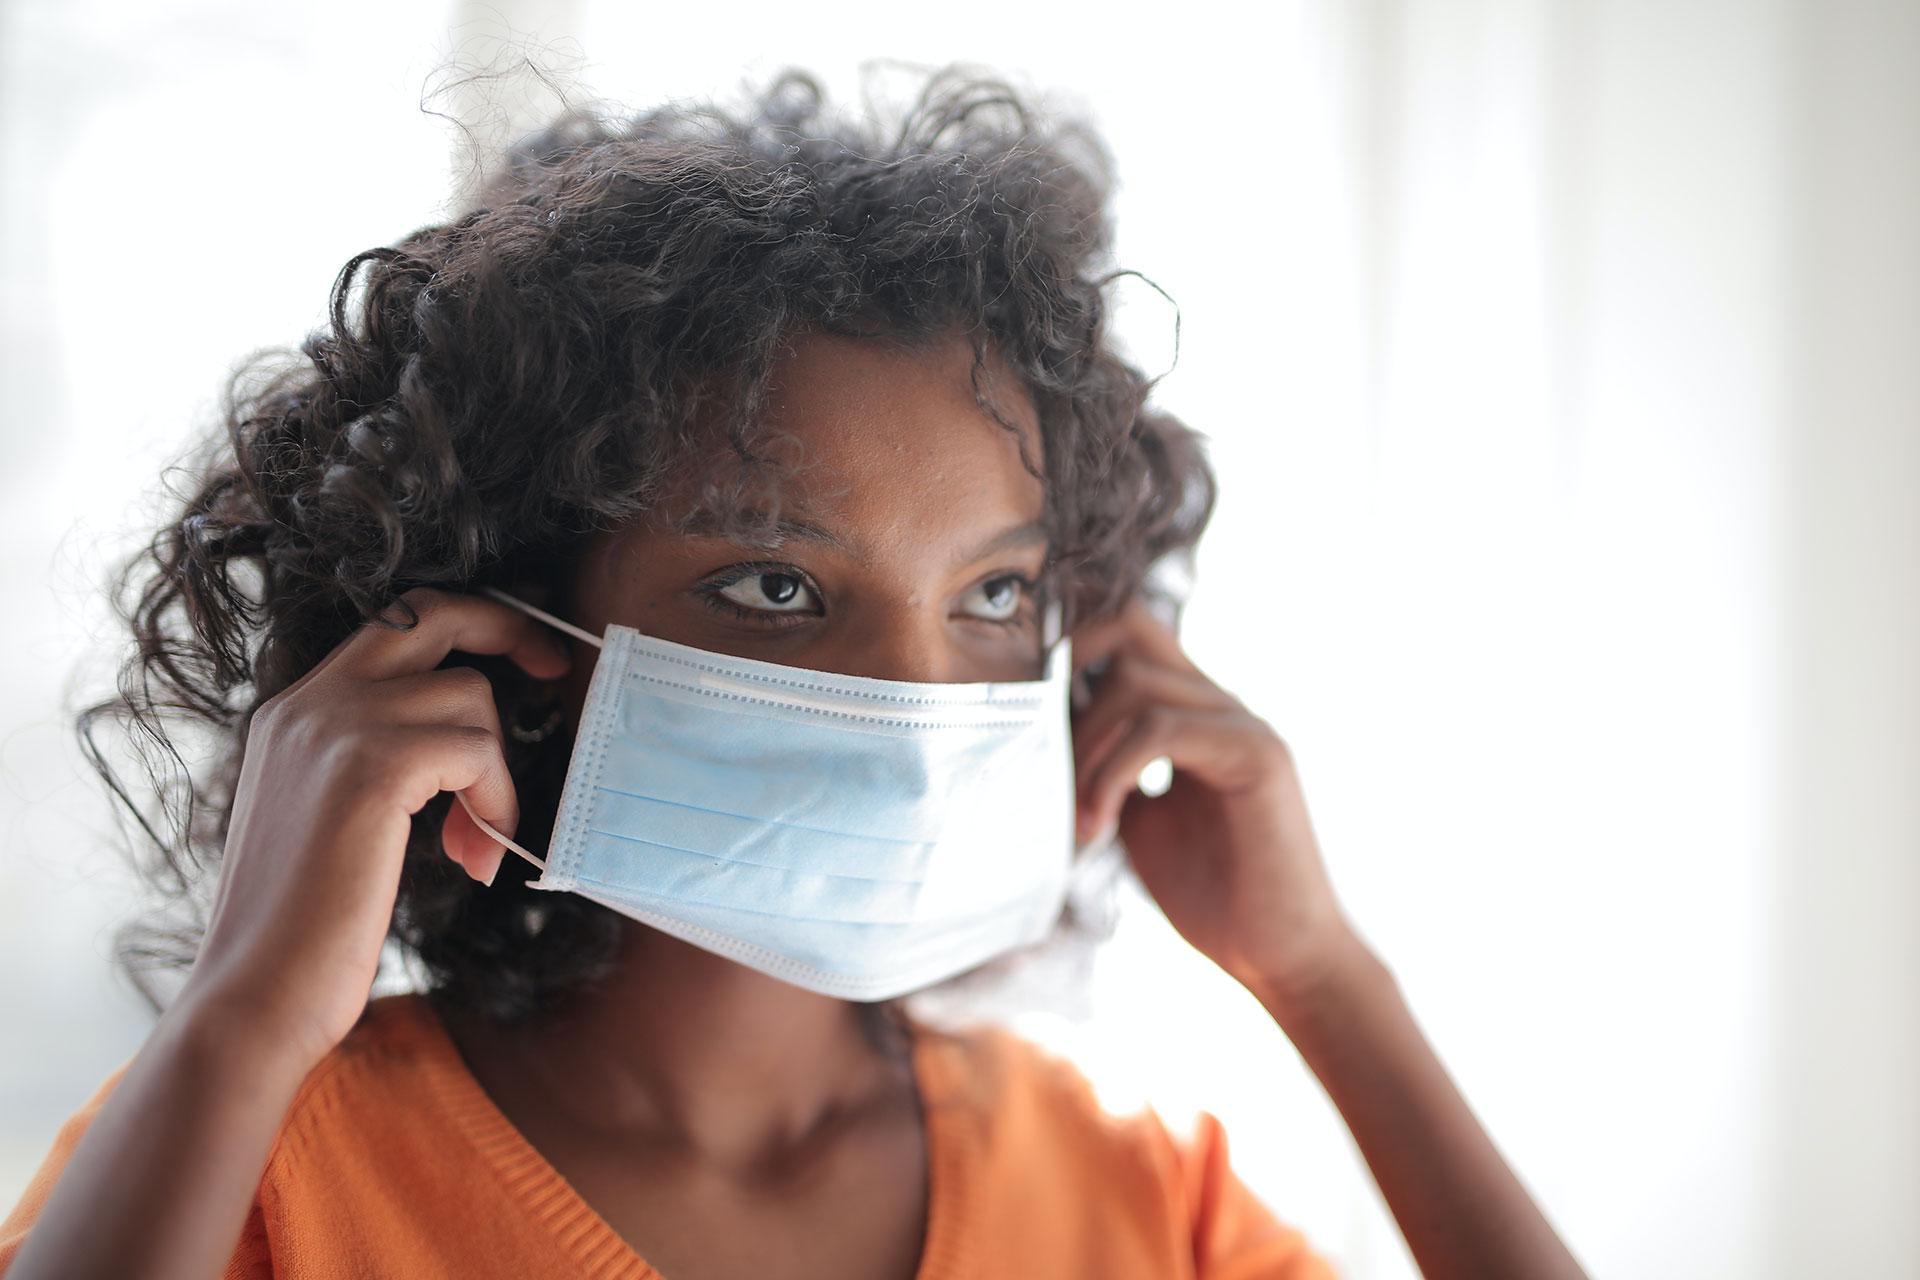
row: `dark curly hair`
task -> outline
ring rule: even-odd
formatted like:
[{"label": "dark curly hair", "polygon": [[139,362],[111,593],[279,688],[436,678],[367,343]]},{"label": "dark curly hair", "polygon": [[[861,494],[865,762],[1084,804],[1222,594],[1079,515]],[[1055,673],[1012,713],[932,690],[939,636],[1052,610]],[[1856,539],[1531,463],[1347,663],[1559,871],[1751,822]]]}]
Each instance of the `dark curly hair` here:
[{"label": "dark curly hair", "polygon": [[[953,65],[934,72],[890,127],[834,113],[811,75],[783,71],[740,112],[677,104],[622,118],[576,108],[509,150],[464,213],[349,259],[333,285],[329,325],[280,360],[243,365],[227,390],[224,429],[198,442],[162,529],[113,571],[112,600],[135,640],[112,697],[78,711],[81,747],[135,825],[133,862],[165,904],[120,931],[118,961],[157,1009],[155,974],[189,965],[205,922],[253,711],[364,624],[408,626],[375,616],[416,584],[530,593],[564,582],[587,536],[649,513],[671,479],[722,437],[757,475],[778,472],[755,442],[771,362],[796,332],[811,329],[919,345],[959,332],[972,340],[976,400],[1011,431],[979,389],[989,343],[1021,377],[1039,412],[1049,529],[1048,590],[1064,602],[1068,627],[1118,611],[1165,556],[1189,554],[1211,514],[1216,489],[1197,434],[1145,403],[1153,383],[1116,351],[1108,330],[1110,260],[1110,159],[1093,129],[1060,115],[1043,117],[1004,81]],[[622,919],[587,899],[525,890],[525,869],[482,888],[441,852],[437,833],[452,797],[444,792],[415,816],[390,934],[404,963],[418,965],[434,998],[512,1021],[593,980],[611,964]],[[502,744],[522,802],[521,842],[545,843],[573,742],[559,735]],[[504,725],[522,721],[538,683],[501,658],[450,656],[490,675]],[[135,801],[94,736],[102,718],[127,730],[158,806]],[[745,520],[738,492],[707,490],[704,517]],[[195,776],[179,752],[181,730],[212,743]]]}]

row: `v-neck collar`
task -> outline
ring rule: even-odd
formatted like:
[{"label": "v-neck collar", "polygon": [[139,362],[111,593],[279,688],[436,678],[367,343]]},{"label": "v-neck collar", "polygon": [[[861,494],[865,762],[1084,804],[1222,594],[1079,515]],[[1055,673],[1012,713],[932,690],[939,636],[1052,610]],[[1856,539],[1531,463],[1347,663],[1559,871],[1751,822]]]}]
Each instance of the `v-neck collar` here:
[{"label": "v-neck collar", "polygon": [[[544,1225],[557,1245],[585,1280],[668,1280],[627,1242],[532,1144],[483,1089],[428,999],[417,992],[393,997],[403,1002],[432,1062],[430,1077],[443,1108],[498,1176],[515,1212]],[[928,1201],[921,1256],[913,1280],[958,1280],[966,1246],[965,1226],[967,1130],[954,1112],[963,1091],[954,1088],[945,1033],[908,1017],[912,1071],[919,1094],[927,1161]]]}]

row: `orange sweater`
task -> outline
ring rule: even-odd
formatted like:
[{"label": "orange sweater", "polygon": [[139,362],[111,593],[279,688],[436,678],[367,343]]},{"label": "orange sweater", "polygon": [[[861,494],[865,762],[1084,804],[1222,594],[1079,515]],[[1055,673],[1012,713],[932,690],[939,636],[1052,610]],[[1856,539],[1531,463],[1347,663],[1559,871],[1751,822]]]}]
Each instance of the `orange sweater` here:
[{"label": "orange sweater", "polygon": [[[403,995],[376,999],[359,1025],[305,1080],[284,1120],[226,1277],[366,1277],[658,1278],[658,1274],[594,1211],[491,1102],[423,997]],[[917,1026],[912,1058],[928,1124],[930,1199],[924,1249],[916,1280],[1095,1277],[1105,1280],[1328,1280],[1336,1274],[1295,1229],[1279,1223],[1232,1173],[1219,1121],[1203,1112],[1192,1138],[1175,1138],[1150,1108],[1122,1118],[1106,1113],[1077,1069],[1005,1029],[991,1026],[955,1033]],[[0,1231],[0,1272],[10,1264],[82,1132],[126,1068],[122,1065],[60,1129],[51,1151]]]}]

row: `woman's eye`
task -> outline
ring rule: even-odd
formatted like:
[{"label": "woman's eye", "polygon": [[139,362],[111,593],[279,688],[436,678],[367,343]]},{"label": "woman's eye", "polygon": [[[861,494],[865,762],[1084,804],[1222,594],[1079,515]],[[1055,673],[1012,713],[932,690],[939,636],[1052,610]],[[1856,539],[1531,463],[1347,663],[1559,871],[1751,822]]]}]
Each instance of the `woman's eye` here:
[{"label": "woman's eye", "polygon": [[743,608],[768,612],[802,612],[818,607],[811,588],[796,575],[777,571],[769,571],[745,576],[719,589],[717,595]]},{"label": "woman's eye", "polygon": [[985,581],[970,591],[962,607],[971,616],[994,622],[1009,621],[1018,613],[1026,585],[1024,579],[1017,575],[1007,575]]}]

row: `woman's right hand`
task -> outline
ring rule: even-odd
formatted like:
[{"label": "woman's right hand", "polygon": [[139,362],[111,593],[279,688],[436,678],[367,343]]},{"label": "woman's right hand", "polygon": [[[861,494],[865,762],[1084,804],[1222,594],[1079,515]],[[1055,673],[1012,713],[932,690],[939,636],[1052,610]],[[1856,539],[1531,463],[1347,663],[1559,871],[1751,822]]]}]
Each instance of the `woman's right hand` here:
[{"label": "woman's right hand", "polygon": [[[202,946],[176,1007],[220,1021],[227,1032],[309,1067],[346,1036],[366,1004],[392,914],[413,815],[441,791],[464,791],[480,815],[505,834],[514,834],[520,812],[505,762],[490,681],[474,668],[436,669],[451,651],[506,656],[538,679],[556,679],[571,667],[570,651],[541,622],[492,599],[423,587],[403,593],[420,620],[407,632],[370,622],[354,631],[308,673],[260,705],[250,723],[214,907]],[[443,825],[442,846],[473,877],[489,884],[505,851],[455,803]]]}]

